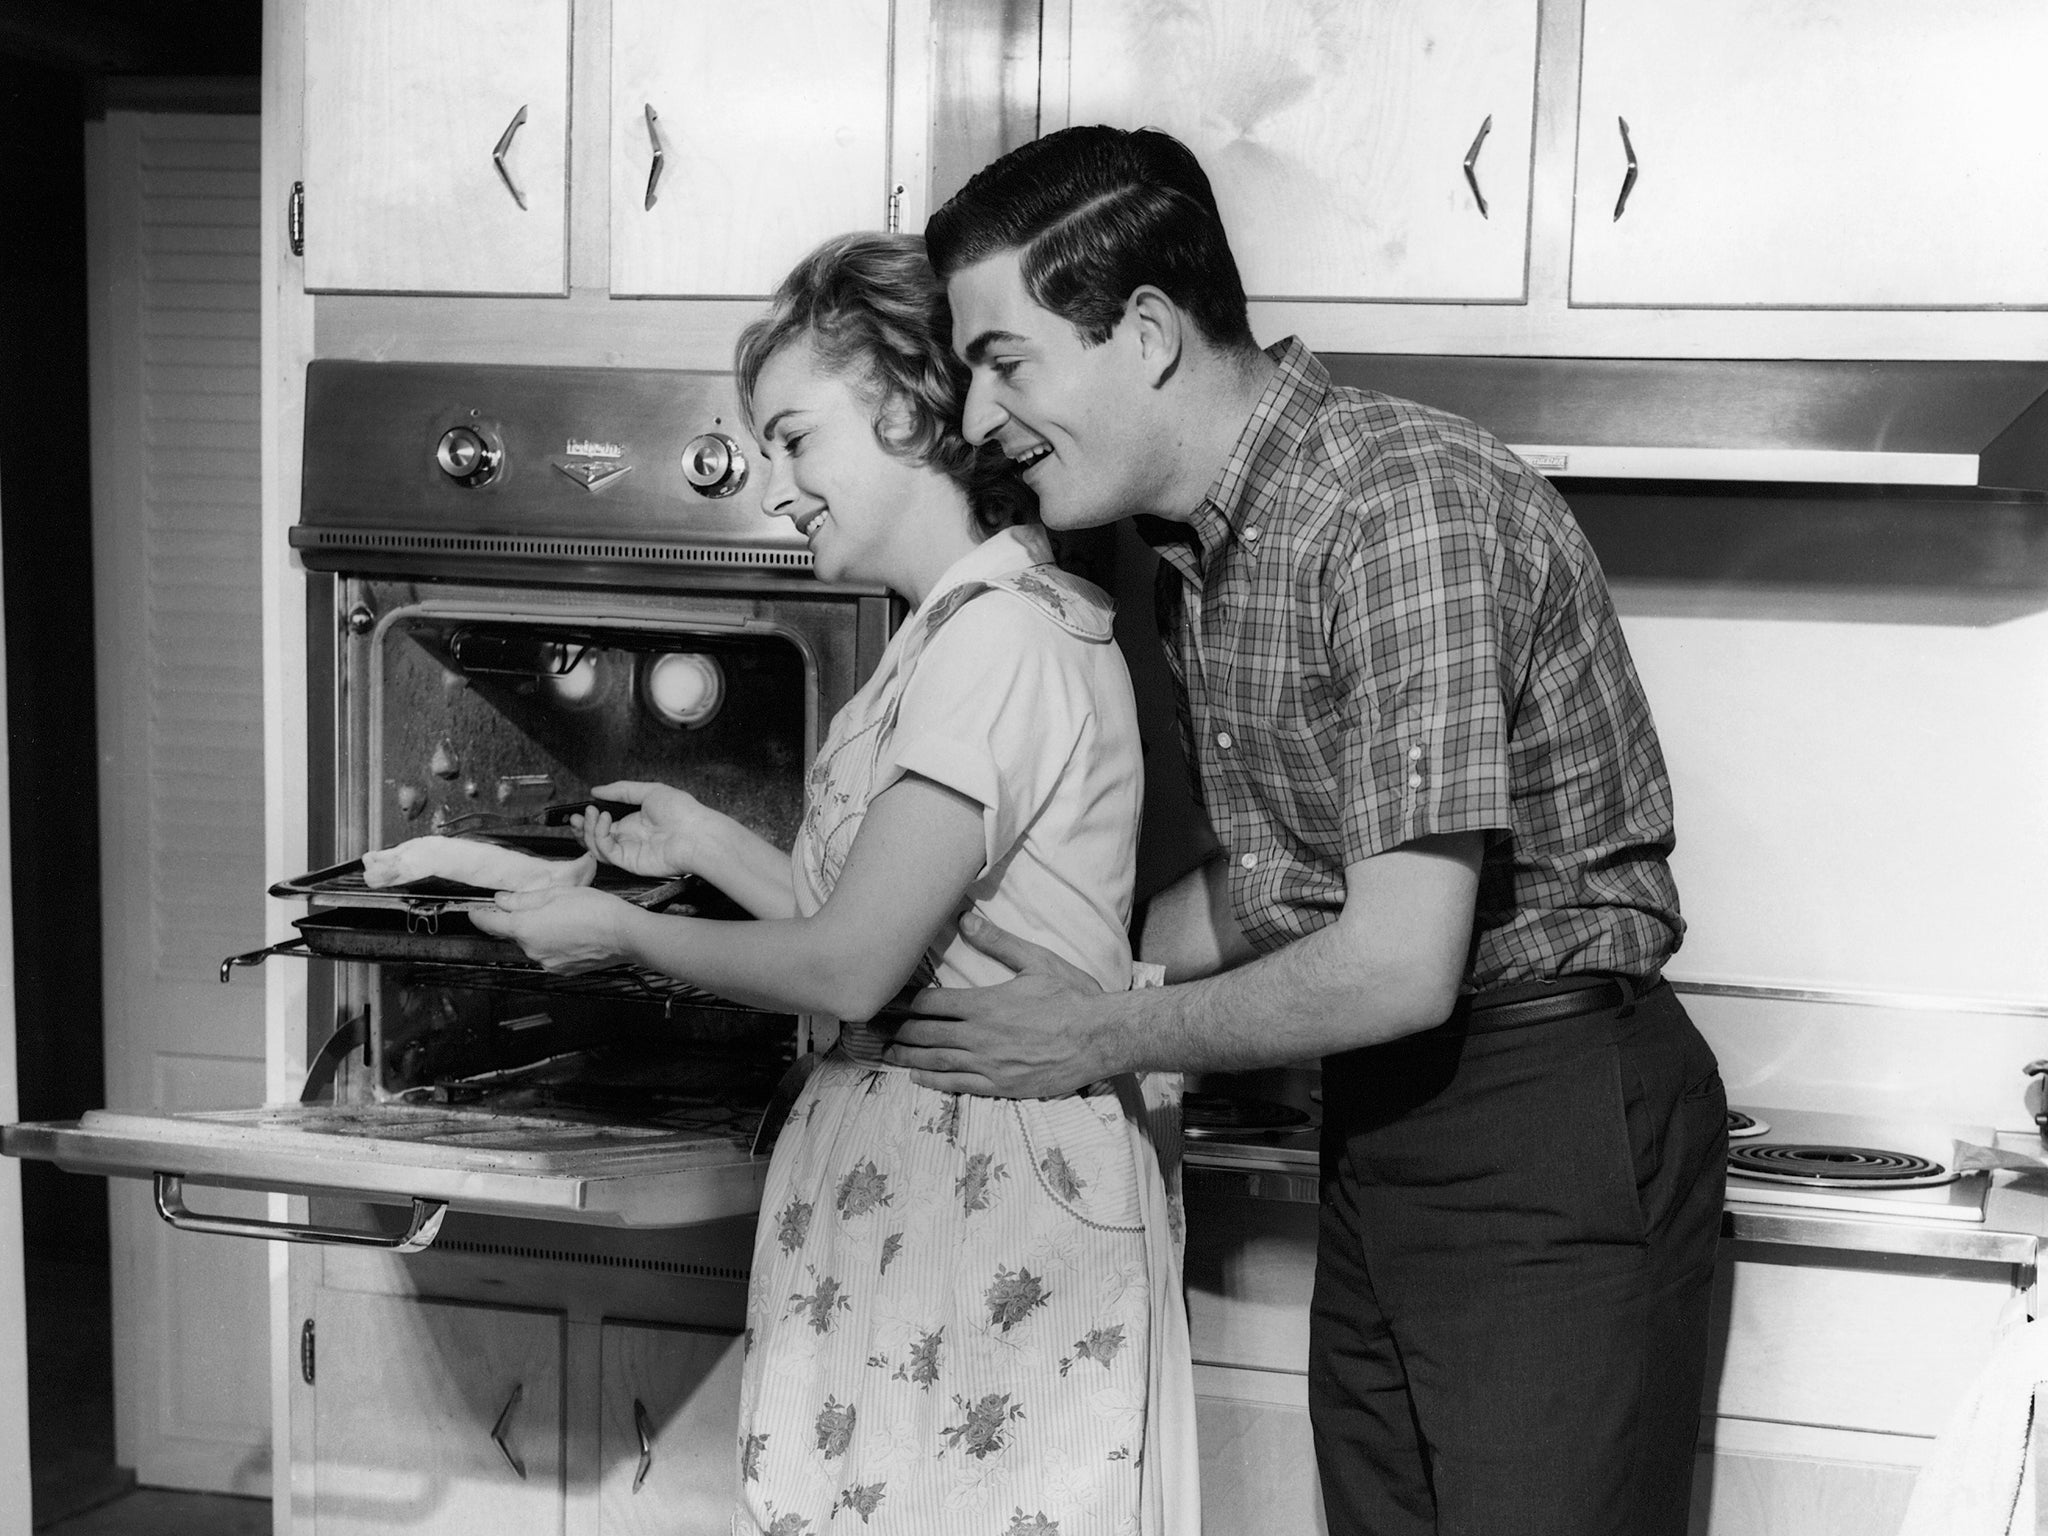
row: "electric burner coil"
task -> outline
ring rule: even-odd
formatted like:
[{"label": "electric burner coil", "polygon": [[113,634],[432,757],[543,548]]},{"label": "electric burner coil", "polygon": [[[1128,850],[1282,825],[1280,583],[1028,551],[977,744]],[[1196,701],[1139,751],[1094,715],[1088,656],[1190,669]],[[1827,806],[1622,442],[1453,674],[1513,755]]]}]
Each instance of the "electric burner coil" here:
[{"label": "electric burner coil", "polygon": [[1260,1136],[1297,1130],[1311,1124],[1311,1116],[1305,1111],[1274,1100],[1215,1094],[1191,1093],[1182,1097],[1183,1134],[1193,1139]]},{"label": "electric burner coil", "polygon": [[1953,1182],[1959,1175],[1938,1162],[1920,1155],[1895,1150],[1821,1144],[1765,1142],[1730,1147],[1727,1160],[1729,1172],[1746,1177],[1813,1187],[1874,1189],[1926,1187]]}]

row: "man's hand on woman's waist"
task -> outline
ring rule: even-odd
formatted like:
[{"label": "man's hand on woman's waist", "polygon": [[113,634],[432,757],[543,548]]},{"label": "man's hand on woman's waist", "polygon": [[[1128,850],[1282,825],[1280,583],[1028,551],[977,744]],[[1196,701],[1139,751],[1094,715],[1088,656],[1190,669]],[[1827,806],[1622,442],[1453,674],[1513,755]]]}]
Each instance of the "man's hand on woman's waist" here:
[{"label": "man's hand on woman's waist", "polygon": [[912,1070],[920,1083],[935,1090],[1017,1098],[1058,1097],[1123,1069],[1100,1060],[1105,1033],[1090,1023],[1089,1004],[1100,1005],[1105,996],[1092,977],[1046,948],[1023,940],[969,911],[960,921],[960,934],[974,946],[1018,972],[1012,981],[985,988],[929,988],[913,999],[912,1008],[928,1016],[898,1024],[884,1057],[890,1064]]},{"label": "man's hand on woman's waist", "polygon": [[1335,923],[1280,950],[1216,976],[1133,992],[1106,993],[1073,965],[978,918],[962,922],[962,936],[1019,973],[1011,981],[989,988],[928,990],[914,1004],[930,1016],[902,1023],[885,1057],[937,1090],[1012,1097],[1053,1097],[1125,1071],[1152,1069],[1195,1071],[1235,1070],[1306,1060],[1415,1033],[1441,1023],[1453,1007],[1469,954],[1481,848],[1480,833],[1424,838],[1347,867],[1347,902]]}]

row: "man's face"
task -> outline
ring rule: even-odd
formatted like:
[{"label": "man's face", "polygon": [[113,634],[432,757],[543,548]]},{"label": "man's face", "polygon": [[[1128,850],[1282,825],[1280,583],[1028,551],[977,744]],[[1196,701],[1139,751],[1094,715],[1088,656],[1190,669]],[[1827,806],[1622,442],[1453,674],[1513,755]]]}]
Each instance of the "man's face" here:
[{"label": "man's face", "polygon": [[1157,435],[1146,427],[1156,404],[1142,370],[1129,315],[1107,342],[1090,347],[1070,322],[1035,303],[1025,288],[1016,251],[1004,251],[955,273],[948,281],[955,349],[972,371],[962,430],[971,443],[993,439],[1016,464],[1039,498],[1041,519],[1052,528],[1095,527],[1150,508],[1144,504],[1146,461]]}]

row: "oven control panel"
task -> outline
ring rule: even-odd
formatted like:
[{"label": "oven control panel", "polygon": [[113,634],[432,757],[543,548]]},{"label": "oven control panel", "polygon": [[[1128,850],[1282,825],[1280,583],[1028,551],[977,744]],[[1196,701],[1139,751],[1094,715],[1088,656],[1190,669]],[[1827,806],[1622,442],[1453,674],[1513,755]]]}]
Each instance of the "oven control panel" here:
[{"label": "oven control panel", "polygon": [[712,573],[808,573],[810,550],[787,519],[765,516],[748,472],[757,455],[728,375],[708,371],[397,363],[321,359],[308,365],[301,518],[290,539],[310,569],[457,576],[531,569],[552,581],[648,581],[663,585]]}]

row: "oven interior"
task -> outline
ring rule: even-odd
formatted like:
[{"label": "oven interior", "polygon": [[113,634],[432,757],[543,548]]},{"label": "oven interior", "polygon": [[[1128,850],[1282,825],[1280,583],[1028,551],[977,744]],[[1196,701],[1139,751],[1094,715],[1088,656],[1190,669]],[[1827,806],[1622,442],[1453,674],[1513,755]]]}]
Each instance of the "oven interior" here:
[{"label": "oven interior", "polygon": [[[544,825],[544,812],[616,780],[678,785],[781,848],[793,840],[820,721],[851,689],[859,627],[858,599],[774,589],[758,594],[591,593],[350,579],[335,583],[336,687],[331,797],[336,861],[428,833],[491,838],[547,856],[575,857],[582,849],[571,827]],[[827,1022],[745,1008],[652,973],[624,969],[551,977],[447,908],[326,905],[315,895],[301,926],[341,963],[316,966],[314,1018],[333,1022],[307,1089],[329,1104],[364,1106],[364,1133],[382,1135],[429,1107],[447,1112],[419,1123],[445,1140],[451,1115],[479,1137],[502,1137],[514,1120],[529,1132],[638,1141],[652,1133],[749,1138],[775,1083]],[[751,917],[705,880],[664,883],[655,910],[739,922]]]}]

